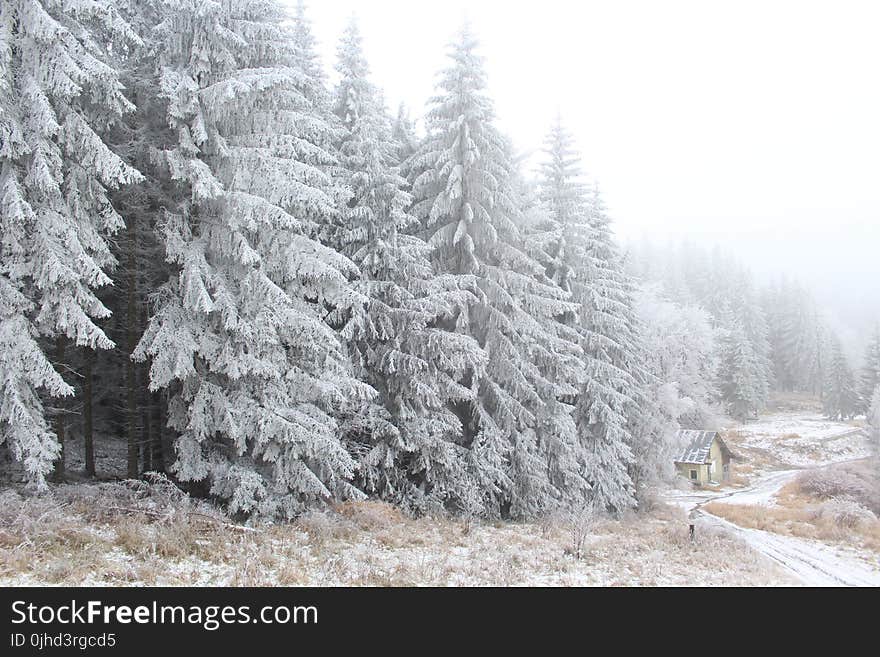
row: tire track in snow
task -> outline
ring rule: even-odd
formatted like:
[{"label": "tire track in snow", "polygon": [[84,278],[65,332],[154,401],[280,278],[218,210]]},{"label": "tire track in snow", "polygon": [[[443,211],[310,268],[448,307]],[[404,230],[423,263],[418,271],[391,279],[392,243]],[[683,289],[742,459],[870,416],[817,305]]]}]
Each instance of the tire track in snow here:
[{"label": "tire track in snow", "polygon": [[805,584],[812,586],[880,586],[880,573],[856,559],[841,556],[832,552],[831,548],[805,540],[755,529],[741,527],[724,519],[699,509],[695,514],[695,519],[700,520],[703,525],[720,528],[742,538],[748,545],[782,565]]}]

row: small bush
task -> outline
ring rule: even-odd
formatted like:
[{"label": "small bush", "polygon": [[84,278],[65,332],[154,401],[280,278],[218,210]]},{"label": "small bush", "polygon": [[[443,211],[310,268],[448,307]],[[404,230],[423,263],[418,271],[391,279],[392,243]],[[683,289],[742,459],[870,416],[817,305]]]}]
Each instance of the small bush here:
[{"label": "small bush", "polygon": [[405,518],[399,509],[385,502],[370,500],[372,501],[349,501],[338,504],[334,508],[337,513],[353,522],[361,529],[367,531],[372,531],[384,529],[403,523]]},{"label": "small bush", "polygon": [[816,516],[828,519],[836,526],[842,529],[856,529],[864,523],[869,523],[877,519],[871,511],[855,501],[847,499],[834,499],[824,502],[816,511]]},{"label": "small bush", "polygon": [[593,531],[598,519],[594,508],[591,504],[586,506],[570,510],[563,515],[565,525],[567,528],[570,541],[569,547],[566,551],[578,559],[582,558],[584,545],[587,539]]}]

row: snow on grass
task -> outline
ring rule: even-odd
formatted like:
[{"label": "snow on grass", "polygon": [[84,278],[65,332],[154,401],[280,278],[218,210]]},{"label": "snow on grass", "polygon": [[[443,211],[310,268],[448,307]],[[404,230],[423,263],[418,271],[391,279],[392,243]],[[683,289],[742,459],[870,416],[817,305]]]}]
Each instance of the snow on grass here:
[{"label": "snow on grass", "polygon": [[716,515],[706,515],[702,519],[707,527],[726,528],[756,549],[772,558],[798,577],[804,584],[812,586],[880,586],[880,561],[873,555],[855,547],[843,545],[831,545],[826,542],[795,537],[761,529],[739,526],[743,519],[737,515],[735,523]]},{"label": "snow on grass", "polygon": [[169,500],[167,492],[136,484],[126,498],[127,483],[100,486],[83,484],[56,488],[50,497],[27,497],[10,490],[3,493],[0,508],[0,585],[316,585],[565,586],[610,585],[784,585],[795,582],[771,561],[746,548],[740,540],[714,530],[702,532],[691,543],[684,514],[679,510],[661,506],[649,514],[632,515],[620,520],[598,520],[585,540],[580,559],[572,555],[571,529],[561,517],[539,523],[469,523],[447,518],[409,518],[390,506],[376,502],[349,503],[327,511],[308,514],[294,523],[262,526],[253,531],[235,531],[222,516],[202,517],[211,512],[184,500]]},{"label": "snow on grass", "polygon": [[772,414],[756,422],[727,428],[724,435],[731,449],[744,460],[745,464],[735,464],[734,468],[750,472],[764,472],[785,469],[810,467],[868,457],[869,451],[866,436],[861,428],[842,422],[830,420],[817,413],[789,413]]},{"label": "snow on grass", "polygon": [[804,583],[812,585],[880,585],[880,523],[876,515],[880,510],[880,483],[877,478],[877,460],[866,459],[799,470],[781,471],[760,477],[746,490],[715,495],[710,501],[700,500],[694,510],[695,518],[706,526],[729,530],[797,575]]}]

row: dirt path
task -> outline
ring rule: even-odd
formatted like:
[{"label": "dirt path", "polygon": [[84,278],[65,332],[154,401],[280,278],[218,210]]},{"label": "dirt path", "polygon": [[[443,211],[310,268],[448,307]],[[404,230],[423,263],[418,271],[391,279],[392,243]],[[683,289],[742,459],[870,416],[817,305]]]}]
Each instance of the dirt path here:
[{"label": "dirt path", "polygon": [[880,586],[880,571],[871,568],[864,562],[853,556],[846,556],[821,543],[749,528],[743,528],[717,516],[698,509],[696,519],[700,526],[721,528],[727,530],[743,539],[753,548],[777,562],[808,586]]},{"label": "dirt path", "polygon": [[[674,496],[669,500],[685,507],[697,527],[712,527],[726,531],[738,536],[754,549],[777,562],[805,584],[811,586],[880,586],[880,563],[874,568],[857,557],[848,555],[843,551],[817,541],[811,541],[755,529],[742,527],[705,511],[702,507],[709,502],[719,500],[731,503],[750,505],[767,504],[777,492],[804,469],[778,471],[766,474],[746,488],[723,492],[706,491]],[[838,439],[853,433],[852,428],[848,427],[837,434],[820,439],[824,442]],[[840,462],[829,462],[816,466],[820,468]]]}]

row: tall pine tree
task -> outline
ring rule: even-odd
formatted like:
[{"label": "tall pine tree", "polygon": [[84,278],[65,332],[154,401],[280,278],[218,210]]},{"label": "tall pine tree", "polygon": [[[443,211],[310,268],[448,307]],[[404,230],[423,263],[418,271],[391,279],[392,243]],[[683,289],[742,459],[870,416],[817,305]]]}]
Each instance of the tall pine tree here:
[{"label": "tall pine tree", "polygon": [[551,343],[542,319],[570,310],[565,291],[543,279],[543,268],[520,249],[521,206],[508,144],[493,124],[494,112],[488,95],[482,59],[476,52],[477,42],[466,26],[450,50],[451,65],[441,74],[439,94],[432,99],[426,120],[427,136],[408,166],[413,173],[414,211],[423,224],[437,274],[476,280],[479,297],[446,324],[449,329],[474,338],[489,359],[485,371],[470,371],[464,382],[474,393],[474,400],[453,407],[463,424],[463,443],[468,449],[469,466],[483,498],[477,502],[491,515],[534,515],[549,498],[542,481],[530,480],[531,466],[525,472],[522,464],[542,462],[535,428],[542,403],[541,389],[547,384],[534,358],[536,345]]},{"label": "tall pine tree", "polygon": [[[613,241],[609,220],[597,188],[590,189],[584,180],[579,157],[574,148],[572,137],[558,118],[545,140],[545,159],[541,167],[540,190],[549,218],[539,242],[548,257],[544,258],[547,274],[579,304],[571,323],[583,352],[583,369],[575,402],[574,416],[579,446],[579,460],[583,461],[581,475],[592,488],[590,499],[601,510],[619,511],[635,504],[632,476],[634,436],[632,430],[634,424],[648,417],[650,413],[645,395],[648,373],[638,361],[641,347],[634,310],[631,285]],[[639,404],[646,415],[639,417]]]},{"label": "tall pine tree", "polygon": [[854,375],[845,356],[839,339],[835,336],[831,342],[831,349],[822,398],[824,412],[828,418],[839,420],[845,420],[853,418],[858,410],[859,402]]},{"label": "tall pine tree", "polygon": [[0,248],[0,443],[7,443],[34,483],[42,486],[62,448],[64,417],[57,418],[54,432],[48,424],[41,394],[59,397],[74,393],[52,363],[64,368],[66,343],[91,350],[112,348],[114,344],[95,322],[111,314],[94,291],[112,282],[105,271],[114,264],[107,238],[125,225],[108,199],[108,190],[140,180],[140,174],[111,151],[102,138],[108,127],[133,108],[122,92],[117,73],[111,64],[112,50],[138,42],[136,36],[114,8],[114,3],[104,0],[60,3],[46,0],[4,0],[0,14],[0,222],[3,238]]},{"label": "tall pine tree", "polygon": [[459,508],[475,496],[474,482],[466,471],[461,422],[450,409],[453,405],[473,401],[473,392],[460,383],[466,373],[485,368],[485,356],[472,338],[443,329],[443,321],[474,302],[475,278],[434,275],[429,258],[431,248],[419,237],[409,234],[419,223],[407,210],[412,200],[395,165],[396,146],[378,90],[370,83],[357,25],[351,22],[339,45],[337,69],[341,77],[334,95],[334,109],[345,131],[337,147],[351,197],[345,205],[337,237],[342,249],[360,269],[361,277],[354,285],[369,301],[349,317],[341,333],[349,344],[358,375],[377,390],[384,413],[377,413],[374,405],[366,406],[359,415],[364,419],[354,436],[352,450],[360,456],[359,478],[365,490],[416,509]]},{"label": "tall pine tree", "polygon": [[880,384],[880,325],[875,327],[865,352],[864,362],[861,370],[858,390],[860,397],[859,412],[868,413],[874,392]]},{"label": "tall pine tree", "polygon": [[157,87],[178,140],[157,152],[166,174],[187,195],[178,213],[166,212],[163,228],[167,257],[178,272],[161,292],[161,301],[134,355],[151,359],[151,387],[169,389],[169,424],[177,431],[175,473],[182,481],[205,482],[210,493],[227,502],[230,512],[291,516],[313,503],[357,494],[350,483],[356,465],[340,440],[337,418],[340,408],[374,393],[352,376],[342,343],[324,321],[325,315],[365,302],[348,282],[358,271],[350,260],[312,239],[337,211],[334,186],[325,170],[336,162],[323,146],[335,134],[309,96],[313,79],[302,69],[279,3],[254,0],[234,3],[163,2],[163,20],[154,30],[158,55]]}]

